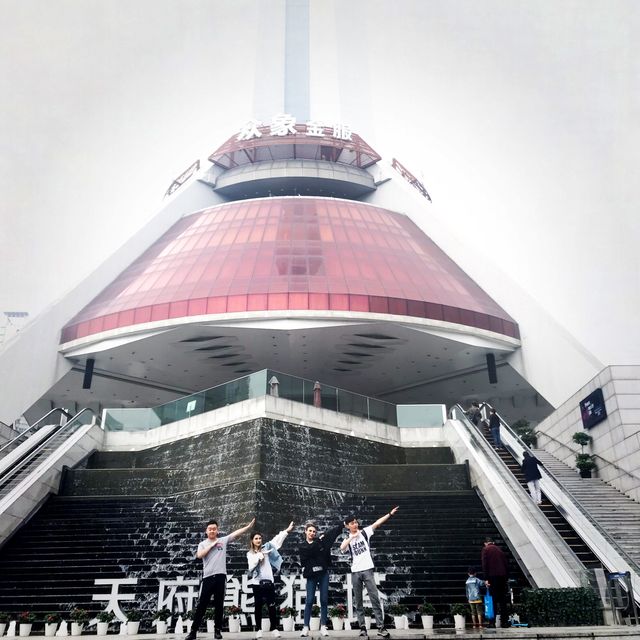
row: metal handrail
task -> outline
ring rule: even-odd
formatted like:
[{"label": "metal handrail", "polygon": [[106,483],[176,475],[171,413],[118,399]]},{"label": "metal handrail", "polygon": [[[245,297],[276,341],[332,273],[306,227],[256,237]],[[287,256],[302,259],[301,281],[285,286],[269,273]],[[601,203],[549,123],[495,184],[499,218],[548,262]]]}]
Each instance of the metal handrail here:
[{"label": "metal handrail", "polygon": [[70,429],[76,426],[79,421],[80,416],[86,412],[90,412],[93,418],[92,423],[99,422],[99,418],[91,408],[84,408],[74,416],[64,425],[49,437],[42,442],[31,451],[23,458],[18,461],[3,473],[0,477],[0,490],[6,483],[11,481],[11,477],[7,476],[14,476],[16,472],[21,471],[29,462],[35,458],[54,436],[60,434],[61,431]]},{"label": "metal handrail", "polygon": [[[541,470],[543,477],[546,476],[561,493],[597,531],[615,551],[619,555],[632,567],[638,576],[640,576],[640,567],[636,561],[627,554],[610,535],[589,513],[564,486],[560,481],[553,473],[543,466]],[[525,444],[515,431],[504,421],[500,415],[496,412],[501,424],[501,428],[504,428],[514,440],[516,444],[522,448],[523,452],[516,452],[511,445],[509,449],[513,455],[515,455],[517,460],[522,457],[522,453],[526,450],[535,458],[535,453],[529,446]],[[491,405],[485,402],[481,403],[481,409],[486,408],[492,409]],[[599,553],[592,549],[597,557]]]},{"label": "metal handrail", "polygon": [[[594,453],[593,452],[592,456],[601,460],[608,465],[612,466],[619,471],[627,475],[635,480],[640,480],[640,476],[636,475],[629,471],[621,467],[617,464],[609,460],[598,454]],[[581,452],[573,450],[570,446],[563,442],[546,433],[542,432],[537,432],[537,436],[548,438],[548,439],[570,451],[572,454],[576,455]]]},{"label": "metal handrail", "polygon": [[[0,455],[7,448],[20,439],[24,437],[25,434],[32,430],[37,430],[36,427],[43,426],[44,421],[51,415],[58,412],[63,414],[67,419],[71,419],[73,415],[62,408],[53,408],[44,415],[21,433],[19,435],[3,445],[0,449]],[[36,432],[34,431],[31,435]]]}]

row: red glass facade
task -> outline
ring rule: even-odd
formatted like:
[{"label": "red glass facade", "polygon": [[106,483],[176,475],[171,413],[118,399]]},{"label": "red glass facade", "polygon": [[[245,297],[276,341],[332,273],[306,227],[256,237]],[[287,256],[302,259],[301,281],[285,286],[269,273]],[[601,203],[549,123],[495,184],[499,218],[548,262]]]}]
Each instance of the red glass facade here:
[{"label": "red glass facade", "polygon": [[239,201],[214,207],[181,219],[70,322],[63,330],[62,343],[112,329],[149,322],[207,314],[254,312],[273,310],[304,310],[368,312],[436,319],[484,329],[512,337],[519,337],[516,323],[406,216],[355,201],[314,198],[289,197]]}]

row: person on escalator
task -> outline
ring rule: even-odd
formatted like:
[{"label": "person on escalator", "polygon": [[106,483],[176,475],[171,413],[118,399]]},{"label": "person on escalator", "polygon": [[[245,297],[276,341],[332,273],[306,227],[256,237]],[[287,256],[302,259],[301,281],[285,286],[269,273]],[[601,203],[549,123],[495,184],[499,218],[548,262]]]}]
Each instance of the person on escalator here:
[{"label": "person on escalator", "polygon": [[543,465],[539,460],[528,451],[525,450],[523,460],[521,467],[527,483],[531,497],[538,505],[542,504],[541,492],[539,482],[542,476],[538,467]]},{"label": "person on escalator", "polygon": [[503,448],[500,435],[500,419],[496,412],[496,410],[492,408],[490,412],[489,422],[489,426],[491,431],[491,435],[496,448]]}]

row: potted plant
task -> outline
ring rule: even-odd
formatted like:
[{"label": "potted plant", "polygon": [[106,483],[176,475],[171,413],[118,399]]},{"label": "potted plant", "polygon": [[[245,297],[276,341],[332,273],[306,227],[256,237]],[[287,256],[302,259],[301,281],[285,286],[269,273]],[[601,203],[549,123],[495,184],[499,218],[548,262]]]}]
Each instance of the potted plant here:
[{"label": "potted plant", "polygon": [[584,453],[576,454],[576,465],[582,478],[590,478],[592,474],[592,470],[596,467],[595,459],[592,455]]},{"label": "potted plant", "polygon": [[424,629],[433,629],[434,616],[436,612],[435,607],[431,604],[426,601],[420,605],[418,609],[421,617],[422,624]]},{"label": "potted plant", "polygon": [[268,633],[270,629],[271,624],[269,615],[268,606],[265,604],[263,604],[262,609],[262,614],[261,629],[264,633]]},{"label": "potted plant", "polygon": [[330,607],[328,613],[334,630],[339,631],[343,630],[344,626],[344,619],[346,615],[346,607],[342,604],[338,604]]},{"label": "potted plant", "polygon": [[451,613],[454,617],[454,625],[456,630],[465,630],[466,622],[465,618],[468,613],[468,607],[460,603],[455,603],[450,606]]},{"label": "potted plant", "polygon": [[71,635],[76,636],[81,635],[83,630],[84,624],[88,623],[89,617],[88,613],[86,609],[79,608],[75,607],[77,608],[72,609],[69,615],[71,622]]},{"label": "potted plant", "polygon": [[139,630],[140,622],[142,619],[142,612],[137,609],[133,609],[126,612],[125,613],[127,620],[127,627],[126,625],[128,635],[134,635],[138,634]]},{"label": "potted plant", "polygon": [[35,620],[35,614],[28,611],[24,611],[18,614],[19,631],[19,636],[25,637],[30,635],[33,623]]},{"label": "potted plant", "polygon": [[318,631],[320,628],[320,608],[316,603],[312,607],[310,623],[309,629],[312,631]]},{"label": "potted plant", "polygon": [[288,632],[293,632],[295,625],[295,619],[297,612],[295,608],[288,606],[280,608],[280,615],[282,622],[283,627],[283,631]]},{"label": "potted plant", "polygon": [[[207,633],[215,633],[215,608],[207,608],[205,611],[205,616],[207,631]],[[228,607],[225,607],[224,612],[225,616],[228,616]]]},{"label": "potted plant", "polygon": [[58,626],[61,621],[61,615],[58,613],[48,613],[44,615],[45,629],[45,636],[50,637],[55,636]]},{"label": "potted plant", "polygon": [[115,618],[115,613],[112,611],[101,611],[96,614],[97,624],[97,635],[103,636],[107,634],[109,625]]},{"label": "potted plant", "polygon": [[0,612],[0,638],[4,634],[5,630],[10,618],[8,614],[3,612]]},{"label": "potted plant", "polygon": [[184,620],[184,625],[187,633],[189,633],[192,627],[194,618],[195,616],[195,611],[194,609],[190,609],[185,613]]},{"label": "potted plant", "polygon": [[167,633],[168,622],[171,617],[171,612],[168,608],[164,607],[156,611],[153,618],[156,624],[156,633],[163,635]]},{"label": "potted plant", "polygon": [[372,609],[369,607],[364,607],[363,610],[364,615],[365,619],[365,626],[367,630],[370,630],[372,625],[372,621],[373,613]]},{"label": "potted plant", "polygon": [[584,447],[592,441],[592,437],[584,431],[580,431],[582,432],[577,432],[573,434],[572,438],[573,442],[581,446],[581,451],[584,452]]},{"label": "potted plant", "polygon": [[394,625],[396,629],[405,629],[406,621],[405,615],[407,611],[407,606],[397,603],[389,605],[389,612],[393,617],[394,621]]},{"label": "potted plant", "polygon": [[240,633],[241,627],[240,616],[242,612],[240,607],[236,605],[231,605],[225,608],[225,614],[228,618],[229,632],[232,633]]}]

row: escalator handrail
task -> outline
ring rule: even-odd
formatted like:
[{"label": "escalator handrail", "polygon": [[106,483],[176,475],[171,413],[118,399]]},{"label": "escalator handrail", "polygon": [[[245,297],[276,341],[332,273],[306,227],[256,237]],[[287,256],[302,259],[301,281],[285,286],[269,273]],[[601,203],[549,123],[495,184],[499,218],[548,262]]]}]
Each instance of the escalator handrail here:
[{"label": "escalator handrail", "polygon": [[32,434],[41,426],[45,426],[45,422],[49,417],[51,415],[55,413],[62,413],[68,420],[72,419],[72,415],[63,408],[58,407],[52,409],[17,436],[0,447],[0,454],[18,440],[24,437],[29,432],[33,430]]},{"label": "escalator handrail", "polygon": [[99,423],[99,418],[91,408],[84,408],[74,416],[64,425],[57,429],[47,438],[43,441],[28,454],[6,470],[0,477],[0,489],[8,481],[7,476],[15,474],[16,470],[19,471],[39,453],[49,442],[51,438],[72,427],[79,420],[80,416],[86,412],[90,412],[92,416],[92,420],[89,424],[94,424]]},{"label": "escalator handrail", "polygon": [[[563,485],[560,481],[546,466],[542,466],[541,473],[549,479],[562,494],[598,532],[611,546],[634,570],[640,577],[640,567],[636,561],[628,555],[626,551],[619,546],[617,542],[589,513]],[[527,451],[535,458],[535,452],[529,446],[524,443],[520,437],[500,415],[496,413],[500,420],[501,430],[503,427],[522,449]],[[480,404],[481,410],[484,408],[493,409],[489,403],[483,402]],[[518,455],[510,447],[512,455]],[[518,456],[515,461],[518,462]]]}]

